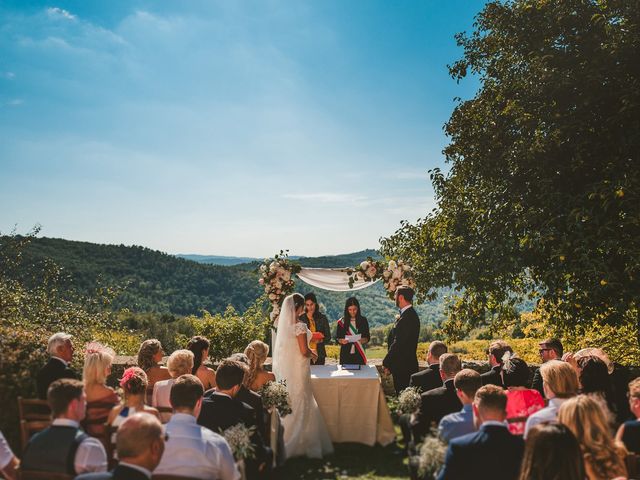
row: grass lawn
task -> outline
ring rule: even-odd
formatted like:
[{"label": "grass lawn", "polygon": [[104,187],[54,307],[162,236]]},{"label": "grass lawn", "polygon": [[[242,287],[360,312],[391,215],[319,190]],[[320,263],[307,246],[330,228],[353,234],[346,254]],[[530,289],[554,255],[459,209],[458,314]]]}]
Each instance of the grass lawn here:
[{"label": "grass lawn", "polygon": [[409,478],[406,457],[402,448],[395,443],[385,447],[377,445],[373,447],[358,444],[349,443],[345,444],[334,444],[335,450],[333,455],[321,460],[314,460],[303,458],[297,458],[288,460],[285,466],[274,474],[274,478],[286,480],[292,479],[307,480],[350,479],[373,480],[405,480]]}]

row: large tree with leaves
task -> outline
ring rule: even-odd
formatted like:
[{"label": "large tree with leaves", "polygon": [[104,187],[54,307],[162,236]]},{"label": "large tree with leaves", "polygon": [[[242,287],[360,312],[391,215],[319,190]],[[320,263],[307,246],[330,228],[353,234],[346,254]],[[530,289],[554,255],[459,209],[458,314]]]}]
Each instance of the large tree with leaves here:
[{"label": "large tree with leaves", "polygon": [[453,337],[462,335],[472,326],[512,316],[517,301],[531,295],[556,324],[572,328],[597,321],[614,325],[636,321],[640,295],[640,5],[638,0],[515,0],[489,2],[476,18],[473,34],[458,34],[457,41],[464,50],[464,57],[449,67],[455,81],[471,74],[477,75],[482,83],[474,99],[459,102],[445,128],[451,142],[444,151],[449,168],[445,173],[437,169],[430,172],[438,208],[414,224],[404,223],[394,235],[382,241],[382,253],[407,260],[414,264],[416,279],[426,297],[433,296],[439,286],[456,286],[458,294],[452,303],[446,329]]}]

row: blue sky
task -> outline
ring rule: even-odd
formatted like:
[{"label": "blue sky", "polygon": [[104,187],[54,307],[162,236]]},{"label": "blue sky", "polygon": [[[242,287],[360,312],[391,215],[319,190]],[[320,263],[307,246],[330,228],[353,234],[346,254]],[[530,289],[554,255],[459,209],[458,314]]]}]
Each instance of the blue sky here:
[{"label": "blue sky", "polygon": [[0,232],[7,233],[15,224],[22,233],[41,223],[42,235],[101,243],[136,244],[173,253],[269,256],[283,248],[299,255],[336,254],[377,247],[379,238],[393,233],[403,219],[414,221],[434,207],[427,169],[443,165],[442,149],[447,141],[442,129],[454,106],[454,97],[470,98],[478,85],[471,79],[458,84],[448,76],[447,66],[462,55],[452,36],[468,30],[484,2],[467,0],[361,1],[124,1],[53,1],[49,2],[3,1],[0,5]]}]

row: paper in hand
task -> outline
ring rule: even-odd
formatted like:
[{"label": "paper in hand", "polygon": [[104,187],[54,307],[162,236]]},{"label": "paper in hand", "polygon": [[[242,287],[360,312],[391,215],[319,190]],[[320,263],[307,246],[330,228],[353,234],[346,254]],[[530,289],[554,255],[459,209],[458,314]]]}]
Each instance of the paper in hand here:
[{"label": "paper in hand", "polygon": [[346,335],[345,338],[349,343],[354,343],[358,342],[361,338],[361,334],[356,334],[358,335]]}]

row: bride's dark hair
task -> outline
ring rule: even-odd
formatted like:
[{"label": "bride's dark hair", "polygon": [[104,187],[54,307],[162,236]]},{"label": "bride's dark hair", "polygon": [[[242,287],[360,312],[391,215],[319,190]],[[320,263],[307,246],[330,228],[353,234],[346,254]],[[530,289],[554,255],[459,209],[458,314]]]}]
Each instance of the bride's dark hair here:
[{"label": "bride's dark hair", "polygon": [[297,309],[304,306],[305,302],[304,298],[301,294],[297,293],[293,294],[294,307],[297,311]]}]

